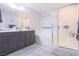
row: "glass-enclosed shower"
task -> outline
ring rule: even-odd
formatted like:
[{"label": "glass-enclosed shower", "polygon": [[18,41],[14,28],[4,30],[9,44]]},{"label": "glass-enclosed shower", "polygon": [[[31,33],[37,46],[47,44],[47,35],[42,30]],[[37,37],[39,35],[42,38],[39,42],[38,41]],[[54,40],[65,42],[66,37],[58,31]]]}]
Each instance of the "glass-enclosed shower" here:
[{"label": "glass-enclosed shower", "polygon": [[78,50],[79,49],[78,46],[78,42],[79,38],[78,34],[79,30],[78,18],[79,14],[79,5],[77,4],[71,4],[73,5],[66,6],[62,8],[59,8],[58,17],[58,34],[57,38],[58,36],[57,42],[57,46],[66,48]]}]

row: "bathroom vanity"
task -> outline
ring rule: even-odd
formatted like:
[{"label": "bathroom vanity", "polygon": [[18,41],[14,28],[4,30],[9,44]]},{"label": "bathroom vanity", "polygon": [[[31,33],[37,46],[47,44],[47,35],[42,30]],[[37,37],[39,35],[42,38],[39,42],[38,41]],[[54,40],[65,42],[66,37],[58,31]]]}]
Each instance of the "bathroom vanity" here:
[{"label": "bathroom vanity", "polygon": [[[8,54],[23,48],[33,44],[34,42],[35,44],[35,31],[13,31],[9,32],[0,32],[0,56],[8,55]],[[27,52],[27,51],[26,50],[26,52]]]}]

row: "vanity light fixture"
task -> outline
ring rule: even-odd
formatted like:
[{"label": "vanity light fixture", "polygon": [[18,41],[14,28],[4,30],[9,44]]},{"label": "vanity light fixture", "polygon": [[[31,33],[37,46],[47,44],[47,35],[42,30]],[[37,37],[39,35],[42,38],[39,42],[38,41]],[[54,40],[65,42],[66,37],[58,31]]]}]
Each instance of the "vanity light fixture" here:
[{"label": "vanity light fixture", "polygon": [[14,9],[20,10],[24,10],[24,8],[20,6],[18,6],[15,4],[9,4],[7,5]]},{"label": "vanity light fixture", "polygon": [[14,4],[8,4],[10,7],[16,9],[18,7]]}]

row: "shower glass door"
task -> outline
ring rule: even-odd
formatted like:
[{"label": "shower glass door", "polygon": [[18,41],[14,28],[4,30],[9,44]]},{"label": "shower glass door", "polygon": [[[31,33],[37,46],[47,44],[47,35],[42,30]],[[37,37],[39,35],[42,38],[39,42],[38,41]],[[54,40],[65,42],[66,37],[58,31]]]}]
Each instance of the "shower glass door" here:
[{"label": "shower glass door", "polygon": [[70,6],[69,6],[59,9],[59,33],[58,46],[62,47],[67,48],[78,50],[78,40],[76,38],[77,31],[77,27],[78,23],[77,25],[78,21],[78,9],[76,5],[72,5]]}]

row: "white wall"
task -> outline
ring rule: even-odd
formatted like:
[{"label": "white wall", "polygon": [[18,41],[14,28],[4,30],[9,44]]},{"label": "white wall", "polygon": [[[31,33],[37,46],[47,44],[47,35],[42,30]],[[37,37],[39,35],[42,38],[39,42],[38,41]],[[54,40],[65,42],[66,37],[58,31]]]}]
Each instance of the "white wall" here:
[{"label": "white wall", "polygon": [[41,15],[37,13],[34,12],[33,11],[29,17],[30,19],[30,27],[35,30],[38,31],[39,31],[40,27],[40,21]]}]

